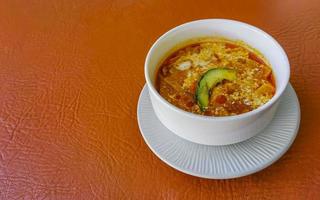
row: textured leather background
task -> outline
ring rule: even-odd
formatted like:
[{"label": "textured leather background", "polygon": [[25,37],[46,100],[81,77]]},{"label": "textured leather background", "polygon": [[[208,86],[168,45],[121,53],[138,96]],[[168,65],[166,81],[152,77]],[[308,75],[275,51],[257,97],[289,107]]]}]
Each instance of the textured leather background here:
[{"label": "textured leather background", "polygon": [[[30,0],[26,1],[4,0],[0,2],[0,199],[209,199],[320,199],[320,135],[319,126],[320,101],[320,2],[315,0],[251,1],[209,1],[167,0],[112,0],[46,1]],[[292,66],[291,82],[295,88],[301,102],[302,116],[300,132],[291,149],[274,165],[254,175],[232,180],[206,180],[183,174],[171,168],[162,162],[148,149],[139,132],[136,116],[136,106],[139,93],[144,84],[143,66],[146,53],[156,38],[169,29],[181,23],[202,18],[228,18],[240,20],[258,26],[273,35],[283,46],[288,54]]]}]

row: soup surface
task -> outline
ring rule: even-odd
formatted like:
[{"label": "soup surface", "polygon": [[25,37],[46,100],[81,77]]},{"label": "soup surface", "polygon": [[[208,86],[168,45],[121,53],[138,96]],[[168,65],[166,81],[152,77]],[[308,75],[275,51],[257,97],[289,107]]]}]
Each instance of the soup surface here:
[{"label": "soup surface", "polygon": [[161,96],[165,98],[170,103],[186,111],[202,115],[217,116],[227,116],[241,114],[255,109],[269,101],[275,93],[275,80],[271,68],[260,53],[242,42],[237,42],[219,38],[211,38],[209,39],[203,39],[183,47],[175,51],[171,54],[162,62],[156,75],[156,87]]}]

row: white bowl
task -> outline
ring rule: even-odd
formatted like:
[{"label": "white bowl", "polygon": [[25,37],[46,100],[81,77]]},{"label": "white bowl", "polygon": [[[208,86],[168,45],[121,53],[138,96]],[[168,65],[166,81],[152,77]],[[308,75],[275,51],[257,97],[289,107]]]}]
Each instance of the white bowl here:
[{"label": "white bowl", "polygon": [[[251,25],[232,20],[220,19],[208,19],[190,22],[172,29],[160,37],[153,45],[149,51],[145,63],[145,76],[152,104],[156,114],[160,121],[171,131],[181,137],[190,141],[207,145],[225,145],[243,141],[255,135],[267,126],[272,119],[277,109],[279,100],[288,84],[290,73],[290,68],[288,59],[286,54],[277,41],[265,32]],[[264,55],[271,65],[276,81],[276,92],[272,99],[262,106],[252,111],[240,115],[223,117],[205,116],[194,114],[183,110],[171,104],[162,97],[157,91],[154,86],[157,67],[168,51],[177,45],[193,38],[209,37],[214,36],[224,37],[233,40],[240,40],[257,49]]]}]

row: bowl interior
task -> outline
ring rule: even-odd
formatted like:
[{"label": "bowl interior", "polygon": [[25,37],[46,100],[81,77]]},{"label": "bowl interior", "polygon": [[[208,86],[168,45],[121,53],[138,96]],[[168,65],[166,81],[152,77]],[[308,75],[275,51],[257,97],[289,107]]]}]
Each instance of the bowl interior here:
[{"label": "bowl interior", "polygon": [[145,67],[147,83],[150,82],[154,90],[155,77],[159,63],[170,50],[179,44],[191,39],[197,38],[214,36],[227,38],[233,40],[240,40],[255,48],[261,52],[269,62],[273,70],[276,81],[276,93],[273,98],[274,99],[279,97],[279,96],[284,90],[287,85],[289,79],[290,73],[289,63],[285,52],[275,39],[263,31],[253,26],[238,21],[219,19],[210,19],[208,20],[201,20],[188,23],[179,26],[169,31],[160,37],[151,48],[148,54]]}]

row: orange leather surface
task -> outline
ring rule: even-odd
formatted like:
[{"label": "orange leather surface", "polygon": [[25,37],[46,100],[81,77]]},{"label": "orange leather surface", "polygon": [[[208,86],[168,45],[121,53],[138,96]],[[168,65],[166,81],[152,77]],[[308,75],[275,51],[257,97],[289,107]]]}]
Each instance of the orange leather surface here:
[{"label": "orange leather surface", "polygon": [[[89,0],[22,1],[12,0],[2,0],[0,4],[0,199],[214,199],[320,199],[320,114],[320,4],[319,0],[265,1],[247,1],[135,0]],[[291,149],[275,164],[256,174],[234,180],[209,180],[193,177],[174,170],[159,160],[148,148],[141,136],[137,125],[136,110],[138,96],[144,84],[143,66],[146,53],[156,38],[171,28],[185,22],[205,18],[228,18],[247,22],[263,29],[275,37],[285,49],[289,57],[292,69],[291,80],[300,100],[302,115],[300,131]]]}]

